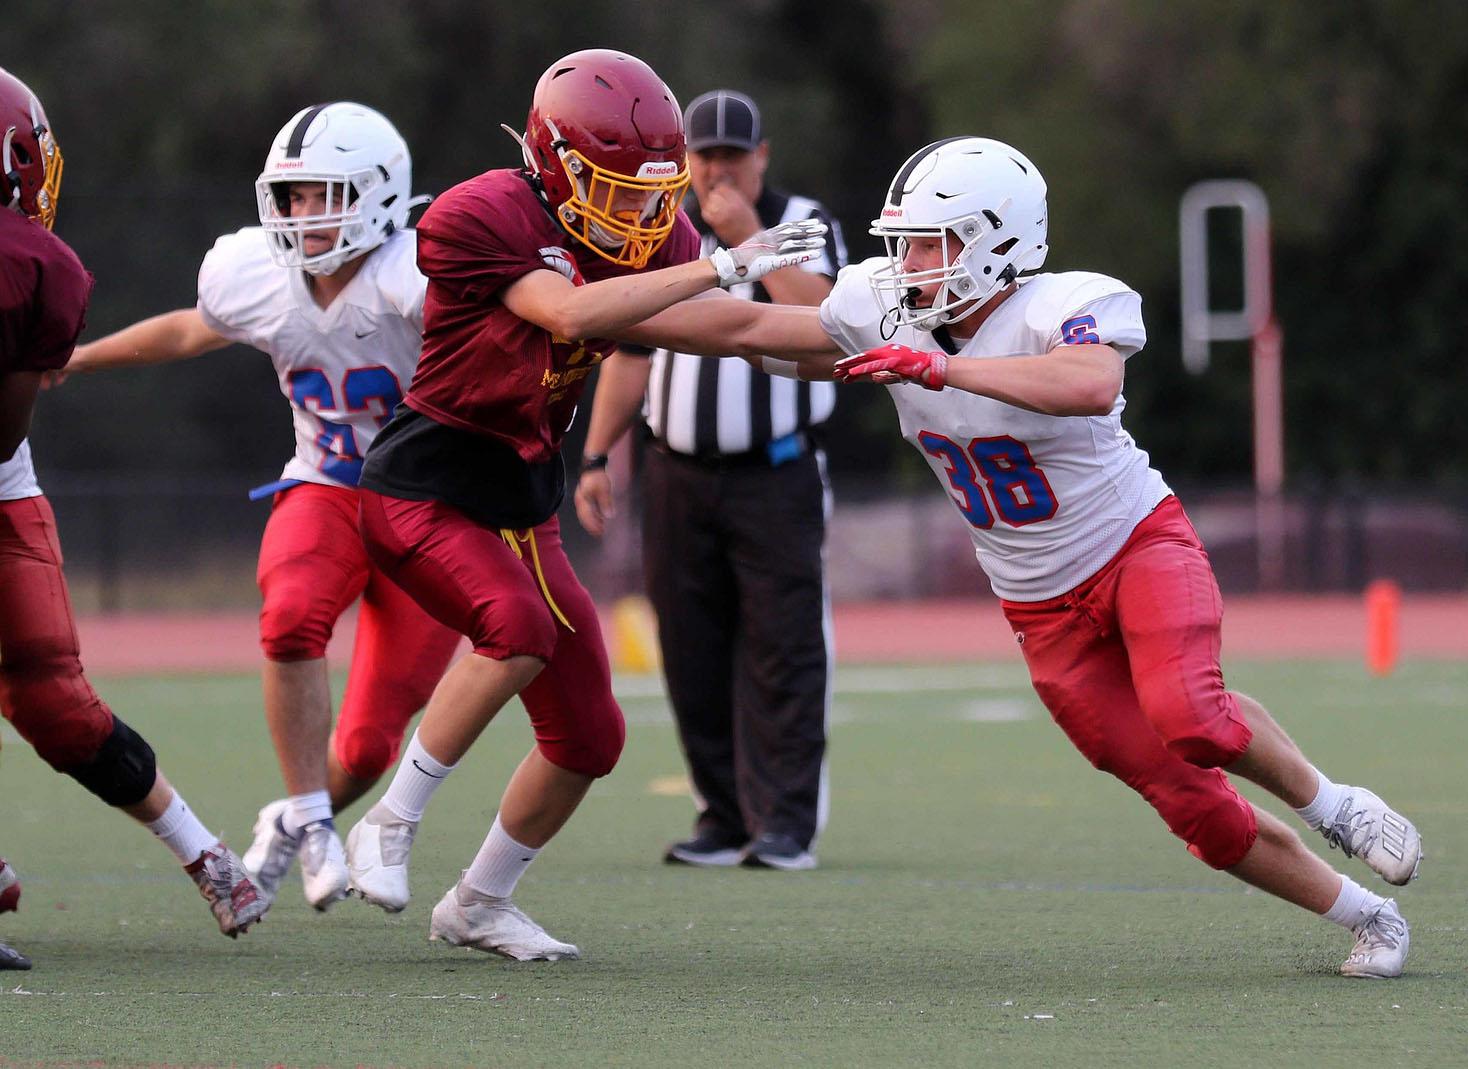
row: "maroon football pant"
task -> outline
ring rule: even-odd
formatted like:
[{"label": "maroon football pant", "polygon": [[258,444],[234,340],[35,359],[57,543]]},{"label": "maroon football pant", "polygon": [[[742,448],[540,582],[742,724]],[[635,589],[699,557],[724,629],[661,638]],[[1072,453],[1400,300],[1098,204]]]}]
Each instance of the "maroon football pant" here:
[{"label": "maroon football pant", "polygon": [[62,571],[62,560],[53,511],[43,495],[0,502],[0,711],[48,764],[60,772],[90,763],[113,730],[113,715],[85,678],[79,655],[79,643],[67,587]]},{"label": "maroon football pant", "polygon": [[[545,668],[519,695],[531,719],[538,748],[550,763],[580,774],[603,777],[615,766],[625,739],[624,717],[611,692],[610,669],[595,606],[566,558],[555,517],[529,531],[510,532],[519,553],[499,530],[480,524],[444,502],[404,500],[361,490],[362,536],[375,563],[437,620],[471,639],[476,654],[499,660],[523,654],[546,662]],[[559,621],[552,605],[566,618]]]},{"label": "maroon football pant", "polygon": [[257,579],[263,598],[260,620],[261,645],[267,659],[286,662],[323,658],[337,619],[360,596],[356,636],[348,679],[333,739],[333,749],[344,771],[358,779],[375,779],[395,763],[410,719],[424,706],[459,645],[459,635],[433,619],[369,560],[358,525],[358,490],[308,483],[277,493],[261,544]]},{"label": "maroon football pant", "polygon": [[1208,558],[1177,498],[1168,496],[1140,526],[1102,571],[1065,595],[1037,603],[1003,602],[1004,612],[1021,645],[1035,689],[1058,725],[1094,766],[1115,776],[1142,795],[1197,857],[1216,868],[1228,869],[1243,859],[1258,833],[1254,813],[1221,770],[1242,755],[1252,737],[1234,696],[1225,687],[1219,662],[1222,602]]}]

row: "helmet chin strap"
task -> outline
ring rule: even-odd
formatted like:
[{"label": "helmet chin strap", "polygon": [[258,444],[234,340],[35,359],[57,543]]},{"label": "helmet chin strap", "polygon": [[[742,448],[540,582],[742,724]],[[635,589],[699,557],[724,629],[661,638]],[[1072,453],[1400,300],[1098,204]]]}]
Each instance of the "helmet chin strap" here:
[{"label": "helmet chin strap", "polygon": [[522,150],[522,155],[527,168],[538,175],[538,169],[534,163],[532,154],[524,135],[503,122],[499,127],[513,138]]},{"label": "helmet chin strap", "polygon": [[499,125],[520,147],[527,175],[532,188],[541,201],[548,207],[548,203],[538,165],[534,161],[533,155],[524,135],[503,123]]}]

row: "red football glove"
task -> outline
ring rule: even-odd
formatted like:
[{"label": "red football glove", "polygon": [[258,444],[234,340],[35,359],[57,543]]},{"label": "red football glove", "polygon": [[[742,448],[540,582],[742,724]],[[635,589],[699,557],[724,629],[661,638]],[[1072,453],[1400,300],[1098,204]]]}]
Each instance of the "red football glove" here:
[{"label": "red football glove", "polygon": [[948,358],[945,353],[936,351],[919,351],[902,344],[889,344],[837,361],[833,376],[839,381],[852,381],[865,379],[882,384],[891,384],[899,382],[915,382],[930,390],[942,390],[946,384]]}]

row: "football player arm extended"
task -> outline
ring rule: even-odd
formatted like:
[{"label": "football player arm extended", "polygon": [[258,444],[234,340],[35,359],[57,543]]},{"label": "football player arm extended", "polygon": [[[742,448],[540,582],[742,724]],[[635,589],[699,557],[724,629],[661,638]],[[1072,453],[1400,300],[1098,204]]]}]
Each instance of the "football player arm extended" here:
[{"label": "football player arm extended", "polygon": [[682,303],[617,334],[618,340],[706,356],[736,356],[769,373],[810,380],[829,379],[842,351],[820,325],[818,308],[808,306],[774,305],[736,299],[719,293]]},{"label": "football player arm extended", "polygon": [[773,272],[760,281],[774,304],[808,306],[819,306],[830,293],[834,285],[834,279],[826,275],[806,270],[798,266]]},{"label": "football player arm extended", "polygon": [[36,398],[40,388],[42,372],[30,371],[15,371],[0,375],[0,463],[10,461],[27,435]]},{"label": "football player arm extended", "polygon": [[650,360],[640,355],[617,351],[599,365],[587,436],[583,452],[583,465],[574,496],[575,507],[582,526],[595,537],[604,535],[607,521],[615,515],[613,488],[606,464],[606,457],[632,424],[641,408],[650,375]]},{"label": "football player arm extended", "polygon": [[932,390],[958,389],[1043,414],[1059,416],[1096,416],[1110,413],[1123,383],[1123,359],[1113,347],[1099,344],[1061,345],[1044,354],[996,359],[950,359],[946,354],[912,349],[903,345],[886,345],[839,361],[835,378],[844,381],[869,380],[880,383],[913,382]]},{"label": "football player arm extended", "polygon": [[825,225],[816,219],[782,224],[757,233],[736,247],[718,249],[708,258],[653,271],[617,277],[577,286],[554,270],[533,270],[504,289],[501,301],[512,313],[565,339],[617,337],[620,331],[681,301],[713,289],[760,280],[771,273],[812,260],[824,245]]},{"label": "football player arm extended", "polygon": [[501,294],[501,301],[511,313],[564,339],[576,339],[616,337],[621,330],[680,301],[712,289],[719,284],[718,276],[709,260],[705,259],[658,270],[615,277],[578,286],[554,270],[533,270],[511,283]]},{"label": "football player arm extended", "polygon": [[68,364],[59,374],[62,379],[68,374],[109,368],[148,365],[191,358],[229,345],[229,340],[208,327],[197,308],[184,308],[152,317],[97,340],[78,346]]}]

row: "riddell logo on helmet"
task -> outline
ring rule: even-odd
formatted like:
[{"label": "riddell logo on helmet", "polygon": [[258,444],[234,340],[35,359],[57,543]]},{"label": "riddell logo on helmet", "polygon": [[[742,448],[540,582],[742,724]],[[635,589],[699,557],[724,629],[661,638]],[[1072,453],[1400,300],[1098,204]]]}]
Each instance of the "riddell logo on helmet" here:
[{"label": "riddell logo on helmet", "polygon": [[636,177],[647,178],[673,176],[679,173],[678,165],[673,162],[647,162],[642,165]]},{"label": "riddell logo on helmet", "polygon": [[888,207],[883,209],[882,214],[883,217],[900,217],[904,214],[902,210],[896,208]]},{"label": "riddell logo on helmet", "polygon": [[299,169],[304,167],[304,161],[298,160],[280,160],[275,165],[277,169]]}]

